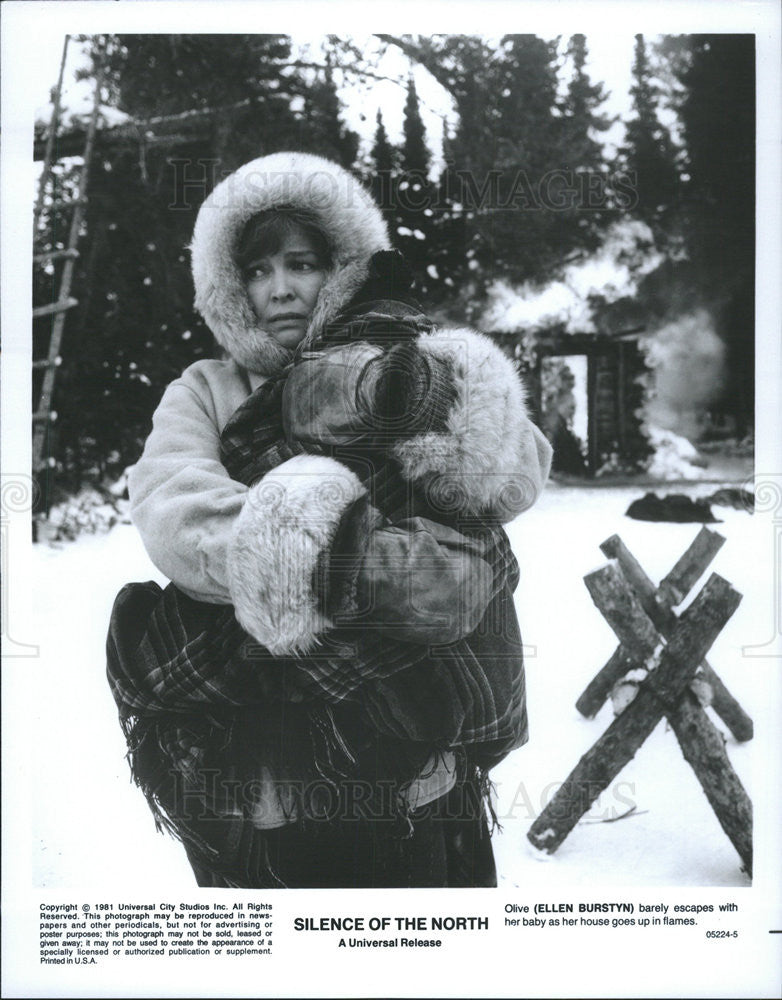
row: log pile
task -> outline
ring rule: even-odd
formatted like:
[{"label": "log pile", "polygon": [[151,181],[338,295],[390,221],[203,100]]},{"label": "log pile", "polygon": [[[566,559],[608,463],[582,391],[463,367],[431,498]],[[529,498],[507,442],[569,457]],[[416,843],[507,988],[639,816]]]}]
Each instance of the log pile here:
[{"label": "log pile", "polygon": [[590,595],[620,641],[616,651],[576,703],[584,715],[593,716],[606,699],[613,685],[631,671],[638,678],[637,693],[579,762],[529,830],[527,837],[536,848],[552,854],[601,794],[635,755],[663,717],[667,718],[679,742],[684,757],[694,771],[720,823],[736,849],[748,875],[752,870],[752,804],[727,756],[724,739],[706,713],[693,684],[697,673],[713,691],[712,705],[738,741],[752,737],[752,722],[705,660],[706,654],[742,599],[726,580],[714,574],[680,617],[672,609],[684,599],[725,539],[705,528],[657,589],[617,535],[600,546],[611,562],[584,578]]},{"label": "log pile", "polygon": [[[663,636],[669,635],[678,621],[672,607],[682,603],[725,541],[724,537],[704,527],[657,589],[619,537],[615,535],[603,542],[600,548],[608,558],[617,560],[625,577],[635,593],[644,611]],[[753,737],[753,722],[705,659],[696,673],[711,688],[711,705],[738,742],[746,742]],[[577,709],[588,718],[594,717],[607,699],[614,685],[633,668],[621,643],[610,659],[589,684],[576,702]]]}]

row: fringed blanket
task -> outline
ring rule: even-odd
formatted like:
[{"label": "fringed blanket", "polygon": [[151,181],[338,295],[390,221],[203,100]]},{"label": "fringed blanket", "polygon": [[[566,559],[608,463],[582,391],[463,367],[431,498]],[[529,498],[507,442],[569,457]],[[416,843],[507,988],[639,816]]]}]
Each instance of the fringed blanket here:
[{"label": "fringed blanket", "polygon": [[[404,791],[430,761],[447,750],[455,753],[462,777],[480,781],[485,795],[489,769],[527,739],[522,649],[512,598],[519,570],[502,528],[475,528],[494,574],[493,595],[481,625],[468,637],[440,648],[399,641],[390,631],[335,627],[312,653],[292,658],[273,657],[238,625],[231,607],[195,602],[171,584],[164,589],[151,582],[129,584],[121,590],[114,604],[107,645],[108,677],[127,741],[133,778],[145,793],[158,823],[184,841],[192,858],[217,870],[235,866],[263,774],[276,787],[281,805],[300,820],[325,817],[324,788],[343,808],[350,789],[362,788],[354,803],[360,814],[373,809],[399,815]],[[232,477],[249,484],[297,452],[282,435],[280,408],[283,379],[267,380],[238,410],[222,433],[223,461]],[[394,490],[385,488],[386,515],[399,516]],[[376,791],[392,789],[388,803],[378,806]],[[387,484],[392,481],[387,467],[379,473]],[[409,488],[398,493],[410,504]]]}]

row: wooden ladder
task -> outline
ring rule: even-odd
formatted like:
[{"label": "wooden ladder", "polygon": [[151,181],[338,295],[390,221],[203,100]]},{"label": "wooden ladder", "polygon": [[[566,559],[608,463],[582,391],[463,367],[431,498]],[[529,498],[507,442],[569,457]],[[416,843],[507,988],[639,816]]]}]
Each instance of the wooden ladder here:
[{"label": "wooden ladder", "polygon": [[48,316],[53,316],[47,354],[33,361],[33,369],[45,369],[37,404],[33,414],[33,445],[32,450],[33,472],[37,475],[54,463],[53,457],[45,455],[48,430],[53,420],[52,402],[67,312],[78,305],[78,301],[70,295],[76,261],[79,257],[78,244],[86,205],[90,166],[94,145],[100,107],[100,95],[104,77],[104,64],[105,40],[99,39],[94,46],[95,78],[93,105],[87,131],[78,186],[74,197],[54,200],[48,208],[53,214],[65,206],[73,209],[66,248],[34,252],[40,239],[39,226],[47,189],[54,175],[54,166],[58,159],[54,155],[61,114],[61,95],[69,40],[67,35],[64,44],[58,82],[53,95],[53,109],[47,137],[45,155],[34,212],[33,263],[38,264],[59,260],[64,260],[55,301],[33,308],[33,320]]}]

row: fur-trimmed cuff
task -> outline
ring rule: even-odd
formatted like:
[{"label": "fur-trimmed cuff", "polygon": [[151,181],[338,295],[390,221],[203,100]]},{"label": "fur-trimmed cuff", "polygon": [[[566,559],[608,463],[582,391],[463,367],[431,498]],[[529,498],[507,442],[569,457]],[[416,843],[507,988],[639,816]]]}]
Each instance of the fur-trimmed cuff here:
[{"label": "fur-trimmed cuff", "polygon": [[228,583],[237,619],[244,629],[277,656],[307,652],[315,644],[317,636],[332,624],[319,609],[313,579],[321,553],[330,546],[336,529],[345,510],[366,492],[357,476],[344,465],[328,457],[301,455],[288,460],[267,474],[250,491],[236,523],[228,551]]},{"label": "fur-trimmed cuff", "polygon": [[420,337],[416,343],[424,354],[449,365],[454,382],[455,398],[447,418],[445,431],[426,433],[398,443],[393,451],[406,478],[423,483],[431,506],[448,514],[489,515],[503,522],[509,521],[534,503],[542,490],[550,470],[551,446],[527,415],[524,390],[515,365],[489,338],[470,329],[440,329]]}]

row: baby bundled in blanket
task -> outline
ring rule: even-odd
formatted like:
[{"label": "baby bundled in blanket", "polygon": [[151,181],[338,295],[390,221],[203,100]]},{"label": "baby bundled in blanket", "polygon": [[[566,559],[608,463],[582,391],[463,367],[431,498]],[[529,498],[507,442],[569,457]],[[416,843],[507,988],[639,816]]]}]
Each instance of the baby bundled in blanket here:
[{"label": "baby bundled in blanket", "polygon": [[[153,561],[172,582],[166,590],[124,588],[115,609],[110,636],[110,680],[136,754],[135,773],[153,806],[184,841],[201,885],[491,884],[494,875],[480,795],[464,795],[464,788],[527,739],[520,635],[512,598],[518,569],[501,526],[534,503],[548,475],[551,448],[526,414],[522,387],[514,366],[491,341],[471,329],[437,329],[411,297],[404,264],[390,247],[382,215],[358,182],[335,164],[303,154],[276,154],[246,165],[216,188],[200,210],[192,245],[196,303],[227,355],[222,361],[199,361],[167,388],[130,484],[132,515]],[[362,781],[374,793],[384,783],[411,824],[403,840],[363,808],[349,816],[338,805],[318,828],[306,824],[324,813],[311,788],[302,788],[292,809],[248,808],[202,789],[201,802],[213,825],[181,810],[182,791],[206,764],[263,788],[297,776],[325,775],[337,804],[346,802],[346,782]],[[313,870],[309,850],[315,842],[330,860]]]}]

